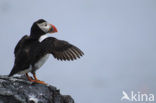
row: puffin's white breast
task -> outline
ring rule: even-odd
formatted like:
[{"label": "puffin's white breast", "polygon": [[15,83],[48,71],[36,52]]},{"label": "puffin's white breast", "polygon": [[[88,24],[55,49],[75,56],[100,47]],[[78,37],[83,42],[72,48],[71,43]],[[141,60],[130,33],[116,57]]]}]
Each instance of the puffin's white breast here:
[{"label": "puffin's white breast", "polygon": [[[37,63],[34,64],[36,65],[34,65],[36,69],[38,69],[45,63],[48,58],[49,58],[50,54],[47,54],[41,58]],[[48,35],[42,35],[39,39],[39,41],[40,43],[47,38],[48,38]]]},{"label": "puffin's white breast", "polygon": [[36,65],[34,65],[36,69],[38,69],[45,63],[48,58],[49,58],[50,54],[47,54],[41,58],[37,63],[34,64]]}]

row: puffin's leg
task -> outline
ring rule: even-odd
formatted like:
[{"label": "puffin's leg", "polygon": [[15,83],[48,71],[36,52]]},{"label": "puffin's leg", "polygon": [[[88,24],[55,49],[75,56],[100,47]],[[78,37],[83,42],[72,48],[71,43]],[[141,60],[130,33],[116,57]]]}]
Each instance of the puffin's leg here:
[{"label": "puffin's leg", "polygon": [[35,80],[38,80],[35,73],[34,72],[32,73]]},{"label": "puffin's leg", "polygon": [[47,84],[43,81],[41,81],[37,79],[35,72],[32,73],[35,80],[34,81],[34,82],[42,84]]},{"label": "puffin's leg", "polygon": [[28,74],[29,73],[26,73],[26,77],[27,77],[29,81],[33,82],[36,81],[32,79]]}]

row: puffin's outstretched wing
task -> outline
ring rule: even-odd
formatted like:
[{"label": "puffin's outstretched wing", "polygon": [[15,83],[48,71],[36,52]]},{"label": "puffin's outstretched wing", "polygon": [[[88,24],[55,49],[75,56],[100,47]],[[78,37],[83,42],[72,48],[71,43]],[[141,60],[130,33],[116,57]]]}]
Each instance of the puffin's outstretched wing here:
[{"label": "puffin's outstretched wing", "polygon": [[14,50],[15,58],[17,54],[17,53],[21,47],[22,47],[24,42],[30,37],[26,35],[24,36],[23,36],[19,42],[17,44]]},{"label": "puffin's outstretched wing", "polygon": [[48,51],[46,52],[52,53],[55,58],[59,60],[73,60],[79,58],[83,55],[85,54],[80,50],[80,49],[73,45],[65,41],[61,40],[59,40],[53,37],[49,37],[42,41],[41,46],[45,48],[43,49]]}]

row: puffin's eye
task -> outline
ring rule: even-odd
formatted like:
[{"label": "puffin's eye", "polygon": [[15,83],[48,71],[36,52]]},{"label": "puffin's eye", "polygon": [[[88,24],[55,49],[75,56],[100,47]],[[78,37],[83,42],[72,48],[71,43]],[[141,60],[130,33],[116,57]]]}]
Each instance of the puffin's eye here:
[{"label": "puffin's eye", "polygon": [[47,26],[47,24],[44,25]]}]

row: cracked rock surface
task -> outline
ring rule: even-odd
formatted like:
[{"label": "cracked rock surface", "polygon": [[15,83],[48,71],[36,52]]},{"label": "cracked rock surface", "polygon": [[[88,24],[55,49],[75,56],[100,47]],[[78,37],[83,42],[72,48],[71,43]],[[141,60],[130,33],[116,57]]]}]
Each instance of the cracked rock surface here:
[{"label": "cracked rock surface", "polygon": [[25,76],[19,77],[14,77],[0,76],[0,103],[74,103],[74,100],[70,97],[72,96],[66,95],[61,95],[59,90],[55,87],[50,85],[45,85],[36,83],[28,82]]}]

